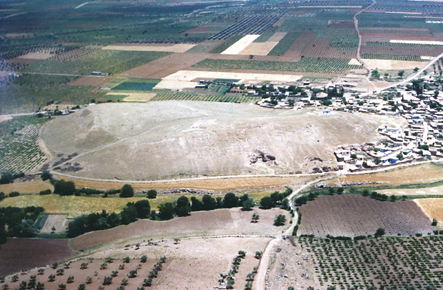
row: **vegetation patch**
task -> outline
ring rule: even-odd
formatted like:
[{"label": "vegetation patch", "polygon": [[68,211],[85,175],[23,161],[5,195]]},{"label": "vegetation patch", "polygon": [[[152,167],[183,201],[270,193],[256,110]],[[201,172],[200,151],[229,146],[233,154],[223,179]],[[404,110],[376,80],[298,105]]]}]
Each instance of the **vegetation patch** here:
[{"label": "vegetation patch", "polygon": [[140,79],[136,80],[129,80],[122,83],[111,89],[113,90],[134,91],[152,91],[152,90],[159,82],[159,80],[145,80]]},{"label": "vegetation patch", "polygon": [[272,55],[279,56],[285,54],[285,53],[291,46],[295,40],[296,40],[300,33],[298,32],[290,32],[285,35],[282,40],[280,40],[278,44],[268,53],[268,55]]}]

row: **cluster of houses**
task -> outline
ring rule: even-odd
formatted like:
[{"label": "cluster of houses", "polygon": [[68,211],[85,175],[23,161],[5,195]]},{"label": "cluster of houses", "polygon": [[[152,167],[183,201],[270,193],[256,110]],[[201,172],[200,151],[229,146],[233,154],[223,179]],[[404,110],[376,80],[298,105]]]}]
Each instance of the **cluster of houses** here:
[{"label": "cluster of houses", "polygon": [[[320,93],[317,88],[313,90],[307,83],[296,94],[288,91],[283,92],[277,89],[256,103],[260,106],[275,109],[299,109],[307,106],[321,108],[324,114],[328,114],[334,111],[369,113],[382,115],[397,116],[406,119],[408,125],[403,128],[390,125],[384,125],[377,129],[379,133],[384,136],[381,140],[373,143],[358,144],[342,146],[334,152],[338,165],[339,170],[357,171],[366,170],[412,162],[443,158],[443,96],[442,87],[437,76],[431,74],[423,78],[418,79],[407,85],[401,85],[378,94],[370,94],[362,95],[348,88],[335,84],[328,84]],[[323,170],[316,170],[320,174]]]}]

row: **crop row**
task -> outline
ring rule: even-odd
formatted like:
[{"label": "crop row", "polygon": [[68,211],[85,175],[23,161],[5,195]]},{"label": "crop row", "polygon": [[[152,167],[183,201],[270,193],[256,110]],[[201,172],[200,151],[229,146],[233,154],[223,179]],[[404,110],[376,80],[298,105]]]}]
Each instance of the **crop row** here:
[{"label": "crop row", "polygon": [[298,37],[300,33],[296,32],[292,33],[293,32],[290,32],[286,34],[279,42],[268,54],[269,55],[274,55],[279,56],[285,54],[285,53],[291,46]]},{"label": "crop row", "polygon": [[162,92],[155,96],[151,101],[163,101],[176,100],[197,101],[220,102],[231,102],[235,103],[242,102],[250,102],[254,100],[254,97],[238,96],[234,96],[212,95],[198,95],[194,93],[184,93],[166,92]]},{"label": "crop row", "polygon": [[47,158],[38,146],[37,141],[40,127],[48,120],[46,119],[41,119],[31,116],[26,116],[22,117],[18,117],[0,124],[0,133],[2,137],[0,141],[0,172],[6,171],[17,172],[25,172],[34,168],[43,163]]},{"label": "crop row", "polygon": [[426,285],[432,286],[437,289],[441,289],[443,277],[442,261],[443,263],[442,236],[430,236],[426,237],[390,237],[378,239],[370,239],[358,241],[347,241],[311,238],[300,238],[299,242],[306,246],[311,255],[314,264],[316,280],[322,285],[333,285],[342,289],[348,289],[352,286],[356,289],[370,289],[366,287],[375,287],[375,289],[408,289],[412,286],[421,289]]},{"label": "crop row", "polygon": [[279,12],[265,13],[260,13],[248,16],[242,19],[225,29],[209,37],[209,39],[216,39],[220,40],[222,39],[226,39],[234,35],[243,34],[261,34],[270,27],[284,15],[284,12],[278,11]]},{"label": "crop row", "polygon": [[362,58],[367,59],[379,59],[394,60],[413,61],[422,61],[420,55],[403,55],[383,54],[376,54],[366,53],[362,53]]},{"label": "crop row", "polygon": [[317,32],[315,36],[316,38],[320,38],[331,39],[330,46],[342,50],[357,50],[359,41],[358,35],[355,29],[351,28],[328,28]]},{"label": "crop row", "polygon": [[229,70],[254,70],[277,71],[285,71],[311,73],[339,73],[341,74],[353,69],[358,69],[362,66],[354,65],[348,65],[350,59],[320,58],[304,57],[300,61],[296,62],[265,61],[245,60],[225,60],[205,59],[192,67]]},{"label": "crop row", "polygon": [[394,30],[383,28],[361,28],[360,31],[362,33],[382,33],[391,34],[395,33],[408,35],[409,34],[429,34],[429,31],[423,30],[406,29],[402,30]]}]

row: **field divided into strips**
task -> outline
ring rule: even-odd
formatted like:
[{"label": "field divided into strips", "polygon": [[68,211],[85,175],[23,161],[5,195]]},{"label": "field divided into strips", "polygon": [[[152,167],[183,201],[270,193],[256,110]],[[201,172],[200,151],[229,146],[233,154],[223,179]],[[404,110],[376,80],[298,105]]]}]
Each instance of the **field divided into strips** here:
[{"label": "field divided into strips", "polygon": [[232,45],[241,39],[244,36],[239,35],[235,35],[223,43],[212,50],[211,53],[220,53],[224,51],[230,47]]},{"label": "field divided into strips", "polygon": [[43,163],[47,159],[44,153],[40,149],[37,142],[39,130],[44,123],[49,120],[45,118],[38,118],[31,116],[21,116],[5,122],[0,123],[0,136],[3,136],[0,140],[0,172],[6,171],[17,172],[26,172],[34,168]]},{"label": "field divided into strips", "polygon": [[300,207],[300,212],[302,216],[300,228],[298,234],[305,234],[314,235],[318,237],[326,237],[326,235],[337,236],[345,236],[352,237],[364,235],[373,235],[379,226],[385,228],[387,235],[395,235],[400,234],[405,236],[414,235],[418,233],[425,234],[432,233],[436,228],[431,226],[431,221],[413,201],[384,202],[358,195],[346,194],[347,195],[324,196],[318,198]]},{"label": "field divided into strips", "polygon": [[156,94],[156,96],[151,99],[151,101],[163,101],[176,100],[197,101],[220,102],[229,102],[236,103],[240,102],[242,103],[256,101],[257,99],[253,97],[241,96],[234,96],[212,95],[199,95],[194,93],[176,92],[172,92],[167,91]]},{"label": "field divided into strips", "polygon": [[357,289],[368,289],[369,285],[377,289],[423,289],[427,285],[433,286],[433,289],[442,289],[443,283],[443,236],[416,237],[391,237],[358,241],[351,241],[329,240],[313,238],[300,238],[299,243],[309,252],[314,265],[315,273],[315,279],[323,286],[334,285],[338,289],[349,289],[353,287]]},{"label": "field divided into strips", "polygon": [[277,56],[284,55],[285,53],[291,46],[297,38],[299,35],[299,33],[297,32],[290,32],[286,34],[279,42],[268,54],[269,55],[273,55]]},{"label": "field divided into strips", "polygon": [[258,35],[246,35],[232,45],[222,52],[221,53],[221,54],[236,55],[238,54],[249,45],[256,39],[260,36]]},{"label": "field divided into strips", "polygon": [[437,56],[443,52],[443,45],[428,45],[417,43],[401,43],[379,42],[368,41],[362,47],[361,52],[363,57],[366,58],[395,59],[393,60],[407,60],[420,61],[421,56]]},{"label": "field divided into strips", "polygon": [[342,74],[353,69],[360,69],[362,66],[352,65],[348,65],[350,59],[320,58],[306,57],[297,62],[264,61],[246,60],[228,60],[206,59],[192,66],[198,68],[206,68],[218,70],[251,70],[274,71],[286,71],[306,73],[329,73]]},{"label": "field divided into strips", "polygon": [[358,34],[354,28],[328,28],[324,30],[317,32],[315,36],[317,38],[331,38],[331,42],[330,42],[329,46],[341,50],[357,50],[359,41]]},{"label": "field divided into strips", "polygon": [[171,54],[167,52],[151,52],[129,51],[120,51],[100,50],[83,58],[72,61],[61,61],[49,60],[33,64],[22,70],[25,72],[48,73],[87,75],[94,71],[99,71],[111,74],[117,74],[165,56]]}]

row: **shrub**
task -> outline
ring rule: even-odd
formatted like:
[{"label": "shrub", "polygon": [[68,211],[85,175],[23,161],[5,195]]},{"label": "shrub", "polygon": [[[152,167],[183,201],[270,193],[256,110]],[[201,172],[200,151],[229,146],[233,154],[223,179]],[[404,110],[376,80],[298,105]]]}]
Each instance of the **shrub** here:
[{"label": "shrub", "polygon": [[103,285],[110,285],[112,282],[112,277],[108,276],[105,276],[103,281]]},{"label": "shrub", "polygon": [[147,256],[145,255],[144,254],[141,258],[141,262],[144,263],[148,262],[147,261]]},{"label": "shrub", "polygon": [[77,289],[80,290],[85,290],[86,289],[86,285],[82,283],[81,285],[80,283]]},{"label": "shrub", "polygon": [[9,193],[9,197],[15,197],[20,195],[20,193],[16,191],[12,191],[14,192]]},{"label": "shrub", "polygon": [[157,191],[153,189],[150,189],[147,193],[147,197],[150,199],[155,199],[157,196]]},{"label": "shrub", "polygon": [[274,223],[275,226],[280,226],[284,225],[286,221],[286,217],[284,215],[280,214],[275,218]]},{"label": "shrub", "polygon": [[124,184],[122,188],[119,196],[123,198],[132,197],[134,196],[134,191],[133,187],[129,184]]},{"label": "shrub", "polygon": [[39,192],[39,195],[50,195],[52,193],[50,189],[46,189],[48,190],[43,190]]}]

